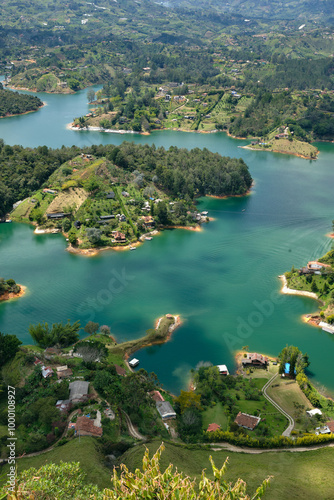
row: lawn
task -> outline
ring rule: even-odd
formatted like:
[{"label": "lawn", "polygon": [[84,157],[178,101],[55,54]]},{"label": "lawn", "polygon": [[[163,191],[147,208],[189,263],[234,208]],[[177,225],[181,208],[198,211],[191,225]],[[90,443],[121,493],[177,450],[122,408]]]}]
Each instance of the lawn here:
[{"label": "lawn", "polygon": [[205,430],[207,429],[209,424],[214,423],[221,425],[221,429],[225,431],[226,429],[227,431],[228,423],[228,418],[224,412],[224,408],[222,404],[221,403],[217,403],[216,405],[212,407],[207,409],[202,415],[203,419],[203,429]]},{"label": "lawn", "polygon": [[[334,481],[332,472],[334,465],[334,454],[332,449],[326,448],[319,450],[300,453],[280,452],[272,452],[257,454],[250,454],[221,451],[191,450],[167,443],[161,459],[161,469],[163,470],[171,463],[190,477],[199,476],[203,468],[207,469],[208,476],[212,479],[211,468],[208,457],[212,455],[216,465],[220,467],[228,456],[229,463],[226,475],[227,481],[234,481],[240,477],[247,482],[249,494],[253,493],[264,478],[272,475],[271,485],[263,499],[278,500],[290,498],[295,500],[308,498],[326,500],[333,499]],[[143,446],[137,446],[127,451],[122,457],[122,461],[128,466],[131,471],[142,465]],[[147,444],[150,453],[154,452],[160,443],[157,441]]]},{"label": "lawn", "polygon": [[[79,462],[83,471],[87,474],[86,482],[97,484],[101,489],[110,485],[111,470],[104,466],[102,457],[97,448],[97,441],[91,437],[81,437],[80,440],[77,438],[70,441],[64,445],[60,446],[49,452],[33,457],[24,458],[17,460],[17,468],[19,473],[23,470],[33,467],[38,468],[47,463],[59,463],[60,461],[73,462],[71,461]],[[2,473],[3,478],[8,471],[8,466],[4,466]]]}]

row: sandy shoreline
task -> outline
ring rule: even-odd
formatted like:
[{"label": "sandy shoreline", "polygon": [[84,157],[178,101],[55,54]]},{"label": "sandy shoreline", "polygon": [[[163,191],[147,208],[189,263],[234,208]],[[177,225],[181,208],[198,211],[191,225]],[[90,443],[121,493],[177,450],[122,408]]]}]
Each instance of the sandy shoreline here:
[{"label": "sandy shoreline", "polygon": [[73,254],[86,256],[87,257],[92,257],[98,255],[100,252],[108,250],[120,251],[124,251],[131,250],[131,248],[140,246],[143,243],[140,241],[138,241],[134,243],[131,243],[131,245],[121,246],[110,246],[93,248],[85,249],[76,248],[71,245],[69,245],[65,250]]},{"label": "sandy shoreline", "polygon": [[300,290],[296,290],[288,288],[286,276],[284,275],[279,276],[283,284],[281,291],[282,294],[297,295],[312,298],[319,301],[318,295],[312,292]]},{"label": "sandy shoreline", "polygon": [[16,294],[14,293],[10,293],[6,292],[6,293],[0,296],[0,302],[3,301],[11,300],[20,298],[21,297],[26,294],[27,288],[27,287],[23,285],[18,284],[19,287],[20,285],[20,292]]}]

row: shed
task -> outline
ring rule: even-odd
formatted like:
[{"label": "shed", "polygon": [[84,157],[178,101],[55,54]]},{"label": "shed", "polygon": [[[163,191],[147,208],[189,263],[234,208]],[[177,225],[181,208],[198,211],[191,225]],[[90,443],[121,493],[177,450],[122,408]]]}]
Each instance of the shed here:
[{"label": "shed", "polygon": [[169,402],[167,401],[163,401],[165,402],[158,402],[156,403],[156,407],[162,419],[176,418],[176,414],[173,408]]}]

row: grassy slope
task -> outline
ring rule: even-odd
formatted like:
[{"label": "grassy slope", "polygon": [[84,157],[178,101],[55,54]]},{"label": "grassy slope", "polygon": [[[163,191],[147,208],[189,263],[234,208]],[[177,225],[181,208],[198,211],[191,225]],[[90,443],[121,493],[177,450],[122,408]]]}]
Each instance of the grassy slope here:
[{"label": "grassy slope", "polygon": [[[62,446],[57,447],[51,451],[34,457],[30,457],[17,460],[18,473],[31,467],[39,468],[46,463],[58,463],[62,460],[68,462],[75,461],[80,462],[82,470],[87,474],[86,482],[96,484],[101,488],[108,487],[110,484],[111,471],[104,466],[102,462],[103,457],[99,453],[96,445],[97,441],[91,437],[80,437],[80,443],[78,438],[74,439]],[[5,466],[2,472],[6,474],[8,466]]]},{"label": "grassy slope", "polygon": [[[270,488],[264,498],[272,500],[280,500],[284,498],[303,499],[308,498],[328,500],[333,498],[334,481],[332,472],[334,465],[334,454],[332,449],[326,449],[297,453],[281,452],[277,453],[273,452],[256,455],[221,451],[214,452],[206,450],[189,450],[166,443],[166,448],[162,455],[161,470],[172,463],[181,471],[190,476],[199,476],[203,468],[207,468],[208,476],[212,478],[211,468],[208,458],[211,454],[217,466],[221,466],[226,458],[229,457],[229,463],[226,480],[233,481],[240,477],[247,482],[249,493],[253,493],[262,480],[268,476],[273,475]],[[132,472],[137,467],[141,467],[141,461],[144,449],[141,445],[129,450],[123,455],[122,460]],[[156,441],[147,445],[151,454],[156,450],[160,442]]]}]

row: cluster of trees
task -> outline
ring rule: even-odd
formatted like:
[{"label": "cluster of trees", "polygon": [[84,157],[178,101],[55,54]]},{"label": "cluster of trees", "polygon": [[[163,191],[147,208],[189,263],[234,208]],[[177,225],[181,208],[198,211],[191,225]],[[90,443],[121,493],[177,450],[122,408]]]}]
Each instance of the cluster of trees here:
[{"label": "cluster of trees", "polygon": [[0,297],[6,293],[15,293],[15,294],[19,293],[21,289],[19,285],[16,284],[15,280],[11,279],[5,280],[4,278],[0,278]]},{"label": "cluster of trees", "polygon": [[128,413],[133,423],[139,426],[139,430],[145,435],[152,436],[158,433],[158,428],[161,432],[161,422],[157,413],[154,402],[148,392],[155,390],[159,387],[158,379],[154,373],[148,373],[142,369],[125,377],[120,377],[117,373],[114,365],[106,365],[96,371],[92,381],[95,389],[111,404],[117,407],[120,407]]},{"label": "cluster of trees", "polygon": [[15,357],[15,356],[19,349],[19,346],[23,343],[15,336],[17,335],[4,334],[0,332],[0,367],[2,367],[6,362]]},{"label": "cluster of trees", "polygon": [[80,322],[76,321],[72,325],[69,320],[66,324],[61,323],[54,323],[51,327],[46,323],[39,323],[36,325],[29,325],[29,332],[35,343],[40,347],[45,348],[53,346],[66,347],[78,341],[79,339]]},{"label": "cluster of trees", "polygon": [[279,368],[279,373],[282,374],[284,373],[286,363],[289,363],[289,375],[293,377],[296,375],[294,374],[304,373],[304,370],[310,365],[309,357],[307,353],[303,354],[297,347],[293,346],[289,346],[287,345],[280,353],[278,357],[280,363]]},{"label": "cluster of trees", "polygon": [[150,176],[159,187],[175,197],[183,197],[187,196],[191,199],[208,194],[215,195],[228,195],[245,194],[251,186],[252,179],[244,160],[227,157],[223,157],[217,153],[211,153],[206,147],[202,150],[198,148],[191,150],[181,149],[173,146],[166,150],[162,147],[157,148],[153,145],[138,145],[125,142],[112,150],[107,157],[118,166],[130,171],[137,170],[143,172],[146,177]]},{"label": "cluster of trees", "polygon": [[0,82],[0,116],[20,114],[30,111],[34,111],[43,106],[43,102],[36,96],[29,95],[11,91],[4,89]]},{"label": "cluster of trees", "polygon": [[0,138],[0,217],[10,211],[14,202],[25,199],[38,189],[60,165],[77,155],[80,149],[74,146],[70,148],[51,149],[46,146],[42,146],[35,148],[24,148],[21,146],[13,146],[5,145],[3,140]]}]

